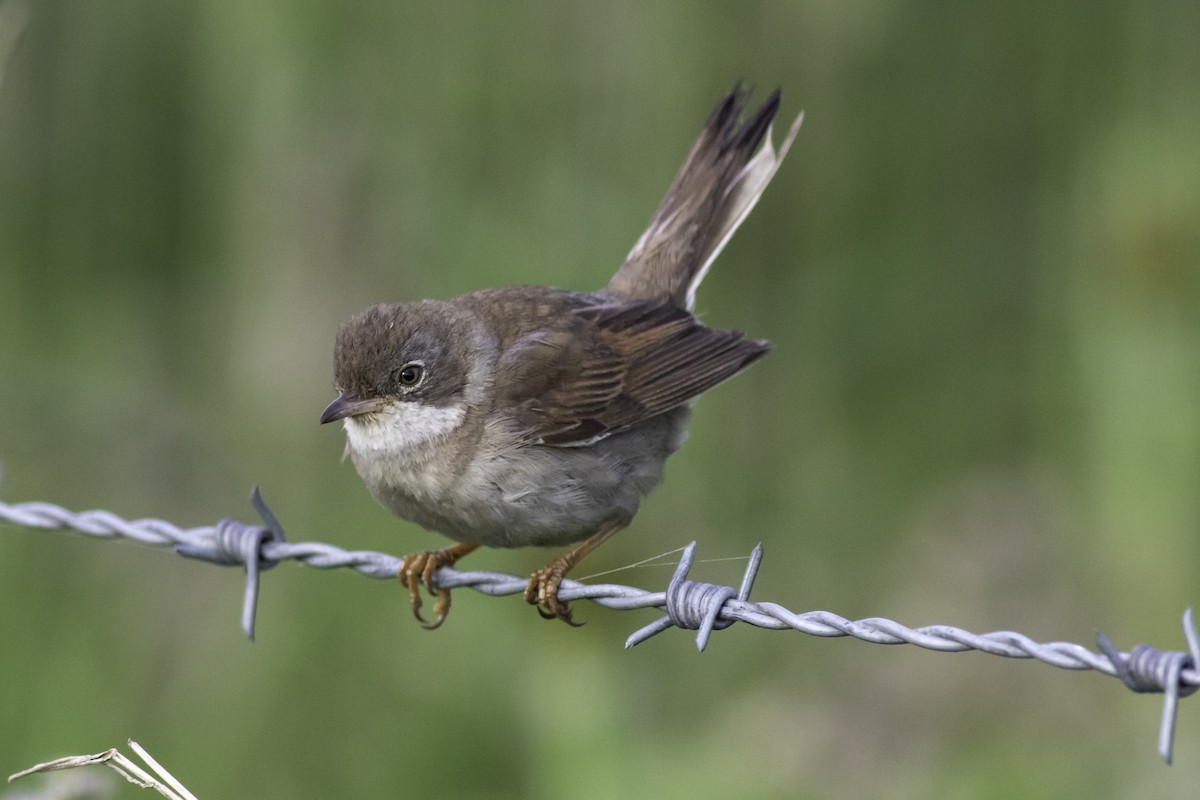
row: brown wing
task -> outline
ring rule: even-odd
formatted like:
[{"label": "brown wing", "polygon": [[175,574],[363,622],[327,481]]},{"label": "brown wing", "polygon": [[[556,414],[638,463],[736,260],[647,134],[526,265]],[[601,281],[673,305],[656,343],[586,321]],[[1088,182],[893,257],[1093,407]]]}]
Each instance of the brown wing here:
[{"label": "brown wing", "polygon": [[739,332],[707,328],[668,299],[658,301],[600,304],[570,311],[571,324],[559,330],[534,332],[517,341],[501,359],[497,378],[503,403],[516,410],[514,415],[536,441],[554,445],[580,444],[622,430],[678,406],[727,379],[767,352],[768,343],[744,339]]}]

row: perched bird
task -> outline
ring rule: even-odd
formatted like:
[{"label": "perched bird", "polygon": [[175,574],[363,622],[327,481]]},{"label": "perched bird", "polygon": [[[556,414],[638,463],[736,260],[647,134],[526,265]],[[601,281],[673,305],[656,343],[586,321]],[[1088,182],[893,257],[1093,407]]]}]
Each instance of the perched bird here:
[{"label": "perched bird", "polygon": [[[702,325],[692,314],[696,289],[719,252],[753,207],[781,163],[802,121],[798,116],[777,154],[771,142],[771,123],[779,108],[779,89],[743,123],[748,91],[739,84],[715,107],[648,226],[606,288],[588,293],[533,286],[481,290],[447,300],[374,305],[340,325],[335,346],[335,382],[339,395],[321,414],[321,423],[344,420],[348,454],[372,495],[396,515],[456,540],[455,546],[406,556],[400,571],[417,618],[430,629],[443,623],[450,604],[449,589],[437,590],[433,573],[479,547],[576,546],[532,575],[524,597],[546,617],[572,622],[571,609],[556,596],[563,577],[581,559],[632,520],[643,497],[661,480],[665,459],[684,443],[692,400],[767,353],[768,343]],[[431,624],[421,616],[420,584],[438,597]]]}]

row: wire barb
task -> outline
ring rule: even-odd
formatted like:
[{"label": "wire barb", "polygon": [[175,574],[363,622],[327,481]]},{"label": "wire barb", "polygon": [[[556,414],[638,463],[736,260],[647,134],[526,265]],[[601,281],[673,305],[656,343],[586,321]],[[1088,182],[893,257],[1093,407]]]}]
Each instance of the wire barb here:
[{"label": "wire barb", "polygon": [[1126,687],[1137,693],[1164,693],[1164,706],[1160,726],[1158,746],[1159,754],[1168,766],[1172,763],[1175,728],[1179,700],[1194,693],[1200,686],[1183,682],[1184,670],[1195,670],[1200,663],[1200,639],[1197,635],[1192,609],[1188,608],[1183,615],[1182,624],[1189,652],[1163,651],[1146,644],[1137,644],[1128,655],[1121,654],[1103,632],[1097,632],[1097,646],[1109,659],[1117,676]]},{"label": "wire barb", "polygon": [[287,540],[279,522],[262,497],[258,487],[253,488],[250,501],[265,525],[250,525],[231,519],[222,519],[215,527],[213,536],[204,543],[186,543],[175,546],[176,552],[183,556],[221,565],[245,565],[247,577],[243,606],[242,629],[252,642],[254,635],[260,572],[276,565],[279,561],[265,557],[263,547],[269,543],[281,543]]},{"label": "wire barb", "polygon": [[715,584],[689,581],[686,577],[694,561],[696,542],[692,541],[684,550],[679,564],[666,591],[666,616],[638,630],[625,641],[625,649],[630,648],[671,627],[698,631],[696,641],[698,651],[704,651],[712,631],[727,628],[736,620],[730,616],[722,617],[727,601],[734,598],[743,602],[747,601],[764,554],[760,542],[752,551],[739,590]]},{"label": "wire barb", "polygon": [[[1011,658],[1033,658],[1063,669],[1099,671],[1119,678],[1134,691],[1162,692],[1166,695],[1158,750],[1170,764],[1178,701],[1200,688],[1200,645],[1190,608],[1183,617],[1188,653],[1164,652],[1143,644],[1122,655],[1101,633],[1098,638],[1099,653],[1070,642],[1039,643],[1013,630],[976,634],[946,624],[912,628],[885,618],[849,620],[827,611],[793,612],[778,604],[747,599],[762,558],[761,545],[754,548],[738,592],[730,587],[686,580],[697,548],[694,541],[685,549],[667,591],[659,592],[615,584],[586,584],[567,579],[560,585],[559,598],[565,602],[586,598],[611,609],[655,608],[666,615],[631,635],[625,645],[631,647],[670,627],[697,630],[697,648],[703,652],[711,633],[739,621],[770,630],[793,630],[819,637],[852,637],[874,644],[909,644],[940,652],[978,651]],[[92,536],[129,539],[142,544],[173,547],[179,554],[223,565],[244,565],[247,575],[242,625],[252,640],[260,572],[288,559],[319,569],[348,567],[368,577],[393,580],[403,560],[398,557],[371,551],[349,551],[321,542],[287,542],[278,522],[256,489],[251,499],[264,524],[249,525],[225,519],[213,527],[184,529],[157,518],[127,521],[101,509],[77,513],[49,503],[0,504],[0,521],[44,530],[69,528]],[[493,597],[524,593],[528,578],[493,572],[462,572],[443,566],[433,576],[437,589],[466,587]]]}]

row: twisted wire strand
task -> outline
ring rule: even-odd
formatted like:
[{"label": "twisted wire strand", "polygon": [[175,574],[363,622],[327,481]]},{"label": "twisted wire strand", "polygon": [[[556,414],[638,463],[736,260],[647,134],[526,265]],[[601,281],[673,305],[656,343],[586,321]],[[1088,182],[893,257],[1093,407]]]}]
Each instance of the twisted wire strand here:
[{"label": "twisted wire strand", "polygon": [[[1098,653],[1071,642],[1037,642],[1013,630],[976,634],[946,624],[912,628],[881,617],[850,620],[828,611],[794,612],[778,604],[748,599],[762,556],[761,545],[753,550],[740,589],[686,580],[697,547],[693,541],[686,549],[666,591],[656,592],[618,584],[584,584],[566,578],[558,594],[562,601],[588,600],[617,611],[651,607],[665,612],[663,617],[633,633],[625,643],[629,648],[673,626],[697,631],[697,648],[703,651],[711,633],[739,621],[764,629],[796,631],[819,637],[851,637],[874,644],[908,644],[938,652],[977,651],[1010,658],[1032,658],[1063,669],[1098,671],[1118,678],[1133,691],[1165,694],[1158,749],[1165,762],[1171,763],[1178,700],[1200,689],[1200,643],[1190,608],[1182,617],[1188,652],[1162,651],[1141,643],[1127,653],[1119,652],[1102,633],[1098,635]],[[124,538],[149,546],[173,547],[181,555],[222,565],[241,565],[248,571],[242,619],[243,630],[253,640],[260,572],[290,559],[318,569],[348,568],[372,578],[394,579],[404,559],[374,551],[349,551],[323,542],[288,542],[277,520],[255,488],[251,500],[264,523],[248,524],[226,519],[213,526],[185,529],[160,519],[125,520],[105,510],[74,512],[48,502],[0,503],[0,520],[24,527],[49,530],[70,529],[99,538]],[[491,597],[524,593],[528,578],[488,571],[465,572],[442,566],[434,577],[438,588],[469,588]]]}]

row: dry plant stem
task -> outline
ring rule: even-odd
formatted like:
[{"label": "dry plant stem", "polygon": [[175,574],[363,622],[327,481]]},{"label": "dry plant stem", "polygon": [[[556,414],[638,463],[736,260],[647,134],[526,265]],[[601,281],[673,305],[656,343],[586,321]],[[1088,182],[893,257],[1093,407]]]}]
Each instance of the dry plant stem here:
[{"label": "dry plant stem", "polygon": [[64,757],[39,764],[9,776],[9,782],[37,773],[63,770],[100,764],[110,767],[129,782],[144,788],[153,789],[170,800],[198,800],[180,782],[133,740],[129,740],[128,744],[158,776],[157,778],[114,748],[96,754]]}]

